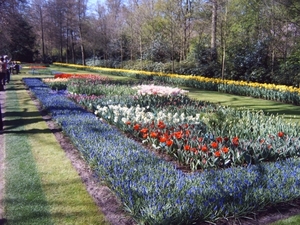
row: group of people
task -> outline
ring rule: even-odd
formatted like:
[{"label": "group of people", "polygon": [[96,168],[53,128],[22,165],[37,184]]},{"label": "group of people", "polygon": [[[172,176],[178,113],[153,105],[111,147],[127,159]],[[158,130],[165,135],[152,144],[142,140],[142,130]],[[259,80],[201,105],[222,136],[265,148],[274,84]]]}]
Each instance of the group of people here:
[{"label": "group of people", "polygon": [[10,82],[10,77],[14,70],[18,75],[19,71],[19,66],[18,64],[10,60],[7,55],[4,55],[0,57],[0,90],[3,90],[3,87],[5,84]]}]

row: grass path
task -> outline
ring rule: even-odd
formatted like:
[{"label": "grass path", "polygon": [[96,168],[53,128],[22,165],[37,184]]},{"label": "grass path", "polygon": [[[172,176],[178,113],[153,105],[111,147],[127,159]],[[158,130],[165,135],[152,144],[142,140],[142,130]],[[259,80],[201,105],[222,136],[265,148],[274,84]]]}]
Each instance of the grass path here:
[{"label": "grass path", "polygon": [[5,177],[6,182],[4,199],[5,211],[5,216],[9,224],[15,224],[20,225],[25,224],[36,225],[47,224],[105,224],[104,215],[101,213],[91,197],[86,190],[84,185],[59,144],[45,122],[42,118],[34,103],[29,96],[20,80],[16,80],[12,79],[13,85],[8,85],[6,92],[6,107],[4,127],[5,131],[6,166]]},{"label": "grass path", "polygon": [[294,121],[300,121],[300,107],[298,106],[268,100],[253,98],[254,97],[239,96],[213,91],[206,91],[188,87],[184,87],[184,89],[190,91],[189,95],[191,98],[195,98],[199,100],[207,101],[221,104],[227,106],[235,108],[244,108],[256,110],[263,110],[267,114],[282,115],[286,119],[290,119]]}]

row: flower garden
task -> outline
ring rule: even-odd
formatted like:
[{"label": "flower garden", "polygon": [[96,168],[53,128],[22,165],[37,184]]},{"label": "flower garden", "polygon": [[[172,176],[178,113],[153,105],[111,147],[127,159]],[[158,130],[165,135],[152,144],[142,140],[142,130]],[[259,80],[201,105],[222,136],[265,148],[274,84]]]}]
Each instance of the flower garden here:
[{"label": "flower garden", "polygon": [[59,74],[53,79],[41,79],[25,78],[24,82],[70,138],[99,178],[107,183],[120,199],[128,213],[141,224],[189,224],[205,221],[213,222],[221,218],[238,217],[263,208],[269,205],[296,199],[300,196],[299,126],[295,123],[285,121],[281,116],[267,116],[261,111],[238,110],[206,102],[197,101],[189,98],[184,90],[168,85],[160,80],[128,82],[114,81],[102,76]]}]

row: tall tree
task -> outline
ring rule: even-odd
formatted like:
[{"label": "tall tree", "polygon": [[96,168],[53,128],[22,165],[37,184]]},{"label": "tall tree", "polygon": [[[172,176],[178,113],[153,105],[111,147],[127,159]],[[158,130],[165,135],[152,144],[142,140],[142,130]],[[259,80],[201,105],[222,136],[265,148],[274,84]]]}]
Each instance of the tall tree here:
[{"label": "tall tree", "polygon": [[81,54],[81,59],[82,65],[86,65],[85,52],[85,39],[86,31],[85,26],[87,25],[86,20],[87,1],[88,0],[76,0],[76,8],[75,6],[77,17],[77,26],[80,46]]},{"label": "tall tree", "polygon": [[35,46],[35,35],[32,31],[32,27],[28,24],[27,19],[21,16],[17,16],[19,17],[15,18],[15,23],[13,29],[10,31],[12,32],[11,37],[11,41],[9,45],[9,50],[11,55],[14,60],[17,60],[25,62],[33,62],[34,58],[35,50],[34,52]]},{"label": "tall tree", "polygon": [[40,45],[41,57],[44,62],[46,60],[45,43],[45,24],[44,22],[46,14],[45,11],[45,0],[32,0],[31,3],[31,5],[29,13],[28,13],[30,21],[32,25],[37,38],[37,43]]},{"label": "tall tree", "polygon": [[27,6],[27,1],[25,0],[1,0],[0,3],[0,7],[1,11],[0,16],[0,38],[1,40],[0,45],[0,49],[4,52],[8,52],[9,50],[8,46],[11,44],[12,40],[12,33],[13,25],[18,22],[18,18],[23,15],[26,10]]},{"label": "tall tree", "polygon": [[217,48],[216,44],[217,28],[218,10],[218,0],[211,0],[212,8],[211,25],[211,60],[214,61],[217,59]]}]

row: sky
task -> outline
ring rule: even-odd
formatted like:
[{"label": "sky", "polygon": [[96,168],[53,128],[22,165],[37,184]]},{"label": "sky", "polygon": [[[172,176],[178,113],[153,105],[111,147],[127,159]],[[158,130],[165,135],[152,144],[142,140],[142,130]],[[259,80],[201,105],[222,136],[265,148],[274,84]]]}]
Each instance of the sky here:
[{"label": "sky", "polygon": [[98,2],[101,2],[99,3],[106,1],[104,0],[87,0],[87,4],[88,10],[90,13],[94,13],[96,11],[94,10],[92,9],[97,9]]},{"label": "sky", "polygon": [[96,6],[98,2],[104,2],[104,0],[88,0],[88,6]]}]

